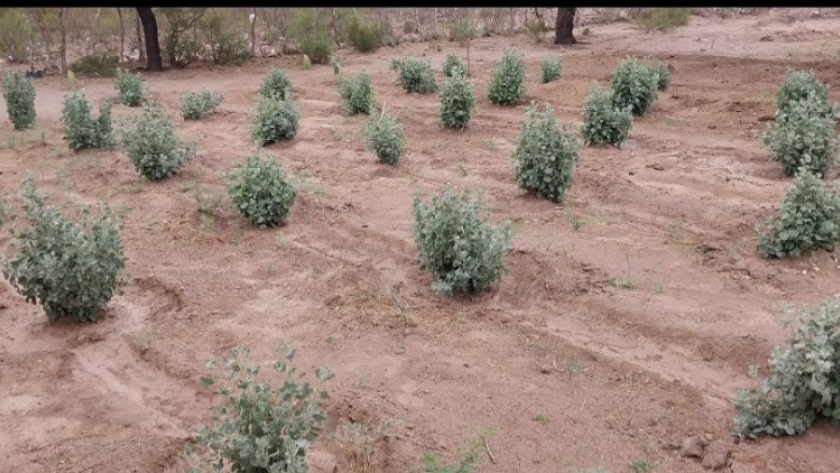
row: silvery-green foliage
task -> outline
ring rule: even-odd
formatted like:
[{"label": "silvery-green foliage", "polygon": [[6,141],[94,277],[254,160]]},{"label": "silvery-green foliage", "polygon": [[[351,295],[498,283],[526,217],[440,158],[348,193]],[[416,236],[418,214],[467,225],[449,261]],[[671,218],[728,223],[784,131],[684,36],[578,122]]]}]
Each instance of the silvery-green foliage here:
[{"label": "silvery-green foliage", "polygon": [[341,72],[341,65],[339,61],[336,57],[332,56],[330,56],[329,63],[333,70],[334,75],[339,76]]},{"label": "silvery-green foliage", "polygon": [[115,83],[115,87],[118,92],[118,101],[121,105],[132,107],[140,105],[144,95],[143,90],[143,82],[139,74],[131,73],[118,68]]},{"label": "silvery-green foliage", "polygon": [[464,72],[466,69],[463,64],[458,57],[458,56],[452,53],[448,53],[443,64],[442,69],[445,77],[451,77],[455,69],[459,69]]},{"label": "silvery-green foliage", "polygon": [[447,188],[442,195],[433,195],[431,205],[426,205],[419,194],[415,195],[413,206],[415,217],[413,233],[418,249],[418,261],[422,270],[429,272],[435,277],[432,287],[433,292],[439,295],[450,295],[454,293],[482,291],[490,287],[506,269],[502,260],[507,253],[511,234],[509,222],[495,227],[488,222],[489,214],[478,195],[471,195],[465,192],[457,193]]},{"label": "silvery-green foliage", "polygon": [[510,105],[518,103],[524,96],[526,92],[526,88],[524,84],[526,73],[525,62],[520,52],[511,49],[505,50],[501,60],[495,67],[491,75],[488,88],[488,98],[490,102],[495,105]]},{"label": "silvery-green foliage", "polygon": [[805,307],[801,312],[799,326],[796,332],[788,341],[789,347],[785,349],[776,346],[769,359],[769,376],[761,382],[759,388],[739,391],[736,403],[737,414],[733,433],[741,437],[754,438],[763,435],[796,435],[805,431],[819,418],[825,418],[836,426],[840,426],[840,338],[840,298],[835,297],[824,302],[816,308]]},{"label": "silvery-green foliage", "polygon": [[290,100],[281,100],[275,97],[262,97],[258,103],[256,114],[251,130],[251,138],[260,146],[279,141],[292,139],[296,136],[299,125],[299,112]]},{"label": "silvery-green foliage", "polygon": [[827,86],[817,79],[816,75],[812,72],[801,71],[793,69],[788,69],[785,80],[776,95],[777,114],[785,115],[789,113],[789,108],[799,102],[811,98],[816,100],[815,104],[823,104],[825,114],[837,118],[838,113],[838,109],[837,105],[831,103]]},{"label": "silvery-green foliage", "polygon": [[124,267],[124,259],[118,223],[107,206],[100,205],[100,216],[92,216],[88,207],[83,208],[81,223],[75,223],[54,207],[45,204],[46,195],[36,192],[31,174],[27,174],[23,186],[23,200],[26,217],[30,225],[16,234],[17,241],[13,244],[12,257],[3,261],[3,274],[28,303],[42,305],[49,320],[68,318],[78,322],[96,321],[104,308],[118,290],[120,273]]},{"label": "silvery-green foliage", "polygon": [[203,454],[196,453],[191,442],[184,447],[183,458],[192,464],[191,473],[200,473],[208,471],[230,471],[236,473],[308,473],[306,454],[310,447],[324,431],[327,419],[324,406],[330,397],[320,386],[334,376],[329,370],[314,369],[317,386],[305,380],[306,373],[298,373],[297,368],[288,366],[294,357],[295,350],[287,343],[278,354],[278,359],[273,365],[273,372],[283,380],[274,384],[259,381],[259,365],[248,366],[249,348],[237,347],[231,350],[230,357],[220,366],[214,361],[208,365],[222,372],[215,378],[201,378],[200,383],[206,387],[217,385],[215,392],[221,399],[221,404],[213,409],[213,425],[200,427],[196,440]]},{"label": "silvery-green foliage", "polygon": [[14,73],[10,71],[5,74],[3,78],[3,96],[6,103],[7,113],[16,130],[28,129],[34,127],[36,118],[35,103],[36,92],[31,80],[27,79],[24,73],[19,71]]},{"label": "silvery-green foliage", "polygon": [[337,87],[344,102],[345,111],[350,114],[359,114],[357,113],[369,114],[373,111],[374,105],[373,90],[370,76],[364,70],[348,81],[339,75]]},{"label": "silvery-green foliage", "polygon": [[471,120],[475,104],[474,95],[474,88],[471,82],[465,78],[463,69],[456,68],[452,73],[452,76],[445,80],[440,92],[441,105],[440,114],[441,123],[448,128],[464,129]]},{"label": "silvery-green foliage", "polygon": [[812,94],[801,100],[790,102],[783,108],[777,109],[775,121],[761,137],[763,142],[770,152],[770,160],[781,164],[785,174],[791,176],[803,167],[823,177],[835,165],[840,144],[835,133],[835,120],[832,115],[826,113],[826,103],[816,95]]},{"label": "silvery-green foliage", "polygon": [[613,75],[610,86],[613,94],[614,106],[621,110],[631,107],[632,114],[641,115],[648,111],[657,97],[659,77],[657,72],[650,69],[641,64],[635,57],[628,57],[619,64]]},{"label": "silvery-green foliage", "polygon": [[113,146],[113,134],[111,118],[111,108],[110,101],[105,100],[98,117],[94,119],[88,102],[82,92],[75,92],[65,96],[63,101],[62,118],[65,134],[64,138],[71,150],[76,151],[92,148],[109,149]]},{"label": "silvery-green foliage", "polygon": [[392,165],[396,165],[403,154],[404,150],[404,140],[401,126],[397,119],[384,112],[380,115],[371,117],[367,127],[367,147],[378,156],[379,161]]},{"label": "silvery-green foliage", "polygon": [[632,114],[629,108],[622,110],[615,108],[612,93],[608,91],[603,91],[596,82],[593,82],[590,94],[584,100],[584,123],[582,129],[582,133],[585,143],[598,145],[607,144],[619,147],[628,137],[632,122]]},{"label": "silvery-green foliage", "polygon": [[199,92],[191,92],[182,97],[181,102],[181,109],[182,115],[185,120],[200,120],[206,118],[212,114],[224,99],[224,94],[220,93],[214,93],[203,89]]},{"label": "silvery-green foliage", "polygon": [[562,67],[561,57],[552,57],[550,58],[545,58],[541,63],[541,83],[545,84],[551,82],[558,80],[561,77]]},{"label": "silvery-green foliage", "polygon": [[292,84],[285,72],[281,69],[274,67],[272,67],[265,76],[258,93],[263,97],[273,97],[282,100],[287,100],[291,98]]},{"label": "silvery-green foliage", "polygon": [[667,90],[671,80],[671,70],[669,64],[661,61],[656,60],[649,68],[652,73],[656,73],[658,77],[657,88],[659,91],[663,91]]},{"label": "silvery-green foliage", "polygon": [[195,144],[185,144],[177,134],[173,121],[153,104],[145,105],[142,113],[132,118],[122,132],[122,143],[129,158],[140,174],[152,181],[160,180],[175,174],[189,161],[195,156]]},{"label": "silvery-green foliage", "polygon": [[573,134],[562,129],[556,124],[552,106],[547,104],[541,113],[532,102],[526,114],[512,159],[514,179],[521,188],[558,203],[563,201],[566,190],[571,185],[575,166],[579,156],[578,146]]},{"label": "silvery-green foliage", "polygon": [[233,203],[238,209],[253,225],[264,226],[276,226],[285,223],[290,209],[294,202],[297,192],[296,188],[289,182],[276,156],[269,154],[264,160],[259,153],[248,157],[244,165],[239,163],[235,164],[227,177],[228,192]]},{"label": "silvery-green foliage", "polygon": [[437,88],[432,67],[428,61],[412,58],[406,58],[402,59],[393,59],[390,68],[398,72],[400,84],[407,93],[415,93],[426,94],[435,92]]},{"label": "silvery-green foliage", "polygon": [[757,229],[758,252],[766,258],[777,257],[798,256],[806,252],[818,249],[833,251],[840,239],[840,196],[835,189],[828,190],[822,180],[806,169],[802,169],[794,180],[793,185],[783,201],[780,214],[767,220],[763,227]]}]

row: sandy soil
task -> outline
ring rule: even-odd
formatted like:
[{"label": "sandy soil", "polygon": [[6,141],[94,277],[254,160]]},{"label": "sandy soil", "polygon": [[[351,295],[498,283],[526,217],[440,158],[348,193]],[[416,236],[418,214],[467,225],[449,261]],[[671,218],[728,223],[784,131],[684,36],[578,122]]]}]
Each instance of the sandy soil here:
[{"label": "sandy soil", "polygon": [[[737,442],[729,434],[736,388],[750,385],[748,365],[765,363],[770,349],[786,338],[778,308],[782,302],[816,303],[836,292],[840,278],[835,255],[823,252],[787,261],[764,261],[755,252],[753,227],[775,212],[790,183],[752,135],[774,111],[774,94],[788,66],[811,68],[840,95],[838,19],[789,20],[783,17],[693,18],[689,26],[670,33],[642,34],[626,23],[595,25],[575,48],[561,49],[522,38],[484,38],[472,44],[472,71],[479,99],[472,126],[462,133],[437,127],[437,96],[406,96],[388,67],[392,56],[426,54],[438,70],[447,51],[465,52],[451,43],[409,44],[368,55],[339,51],[346,72],[370,71],[379,102],[398,115],[406,130],[407,155],[397,168],[380,165],[365,148],[361,132],[366,118],[344,116],[329,66],[302,69],[298,58],[261,59],[241,68],[198,67],[146,76],[152,96],[174,117],[184,137],[199,139],[199,156],[178,175],[159,183],[142,182],[121,152],[69,153],[61,139],[60,108],[68,84],[56,76],[37,81],[38,130],[14,133],[5,113],[0,119],[0,188],[7,202],[17,202],[24,170],[33,170],[39,186],[70,211],[102,199],[120,212],[131,283],[109,306],[107,318],[94,325],[49,324],[40,308],[26,304],[4,280],[0,287],[0,470],[9,472],[182,471],[176,459],[185,442],[208,417],[212,398],[197,385],[206,361],[237,344],[251,345],[254,360],[268,364],[282,339],[295,342],[300,367],[330,366],[338,376],[328,384],[332,432],[352,419],[371,430],[389,424],[387,438],[371,441],[371,472],[404,472],[428,450],[450,457],[483,428],[496,430],[487,443],[494,456],[478,467],[479,472],[564,472],[599,467],[611,472],[630,471],[629,462],[649,456],[657,472],[702,472],[699,461],[677,457],[674,445],[689,435],[707,433],[730,444],[734,472],[833,472],[840,461],[840,432],[821,423],[798,438]],[[527,55],[529,99],[553,104],[560,122],[580,126],[582,101],[594,79],[605,83],[622,56],[653,54],[674,64],[673,82],[647,115],[635,121],[629,142],[621,149],[584,147],[567,203],[560,206],[523,194],[510,179],[510,157],[526,105],[501,109],[488,105],[485,89],[493,63],[512,44]],[[506,275],[491,291],[469,298],[442,299],[432,296],[429,276],[418,270],[411,231],[413,193],[439,191],[449,183],[483,192],[496,221],[511,220],[515,231]],[[223,173],[253,150],[248,132],[260,79],[272,64],[285,68],[294,84],[294,99],[302,114],[300,132],[292,142],[269,146],[302,188],[286,226],[271,231],[251,228],[225,198],[212,227],[203,225],[196,212],[195,192],[224,193]],[[347,442],[326,437],[312,449],[313,472],[365,471]],[[177,112],[179,95],[202,87],[227,93],[219,112],[206,121],[184,123]],[[560,82],[538,85],[539,58],[559,52],[565,60]],[[116,94],[110,80],[83,79],[88,97],[96,102]],[[137,112],[115,105],[117,119]],[[145,341],[151,348],[142,356],[137,349]]]}]

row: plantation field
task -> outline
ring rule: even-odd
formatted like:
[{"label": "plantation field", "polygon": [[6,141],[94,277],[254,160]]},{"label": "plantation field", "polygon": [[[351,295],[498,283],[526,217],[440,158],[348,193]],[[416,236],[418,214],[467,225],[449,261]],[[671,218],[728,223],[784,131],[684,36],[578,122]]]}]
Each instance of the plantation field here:
[{"label": "plantation field", "polygon": [[[120,216],[130,282],[96,324],[49,323],[41,307],[27,304],[4,279],[0,289],[0,472],[181,472],[178,455],[199,426],[209,422],[213,396],[199,385],[207,361],[242,343],[251,346],[253,359],[269,367],[282,340],[294,342],[300,369],[329,366],[337,376],[328,382],[330,434],[314,443],[309,458],[311,472],[406,472],[428,451],[450,459],[481,432],[491,428],[477,473],[631,471],[631,463],[647,459],[655,472],[702,472],[701,461],[676,454],[686,436],[709,434],[730,449],[733,473],[830,473],[840,464],[840,431],[821,421],[800,437],[740,442],[730,435],[736,390],[756,383],[747,375],[750,364],[765,367],[771,349],[785,341],[781,303],[818,304],[840,287],[840,262],[828,251],[784,260],[763,260],[756,251],[754,227],[776,213],[791,183],[753,134],[773,119],[775,94],[788,66],[814,71],[840,102],[840,18],[804,18],[796,22],[768,16],[727,19],[692,17],[689,25],[668,33],[642,33],[627,23],[598,25],[574,47],[562,49],[519,36],[473,40],[469,57],[477,101],[473,119],[463,132],[440,128],[438,95],[405,94],[389,66],[393,58],[426,55],[442,83],[441,64],[449,51],[465,57],[465,49],[447,41],[406,44],[365,55],[344,49],[337,53],[345,74],[368,71],[378,105],[400,119],[407,151],[396,167],[378,163],[364,143],[365,115],[346,116],[330,66],[302,67],[300,56],[253,60],[243,67],[197,67],[143,75],[151,96],[173,118],[182,137],[197,141],[197,155],[180,173],[159,182],[141,180],[122,150],[70,152],[62,139],[61,99],[70,89],[66,79],[52,75],[36,81],[37,129],[15,132],[5,113],[0,116],[0,193],[12,213],[20,214],[20,184],[29,168],[39,188],[74,217],[80,205],[106,201]],[[524,193],[511,178],[511,156],[529,100],[552,104],[558,121],[580,131],[583,101],[594,79],[605,87],[616,65],[627,55],[654,56],[673,65],[672,82],[645,116],[635,117],[629,140],[620,148],[584,146],[564,205]],[[437,297],[415,260],[413,197],[443,190],[448,185],[482,192],[496,222],[511,221],[513,230],[507,272],[490,290],[473,296]],[[271,66],[283,67],[291,80],[301,126],[294,139],[269,146],[300,191],[284,227],[262,230],[248,224],[226,196],[224,173],[255,150],[249,132],[262,78]],[[486,98],[490,71],[509,45],[524,53],[527,64],[527,101],[515,107],[492,107]],[[203,87],[226,95],[217,112],[201,122],[180,119],[180,96]],[[96,111],[103,98],[116,96],[112,79],[78,78]],[[548,84],[538,83],[540,60],[562,54],[562,78]],[[113,104],[116,125],[140,110]],[[5,223],[0,239],[2,251],[12,242],[7,229],[22,218]],[[360,422],[363,434],[352,437],[339,427]]]}]

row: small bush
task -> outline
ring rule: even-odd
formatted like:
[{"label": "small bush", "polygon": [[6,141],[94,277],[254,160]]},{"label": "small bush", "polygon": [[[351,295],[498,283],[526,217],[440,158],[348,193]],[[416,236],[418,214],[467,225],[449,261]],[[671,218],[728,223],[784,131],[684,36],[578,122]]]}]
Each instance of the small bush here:
[{"label": "small bush", "polygon": [[398,72],[400,84],[407,93],[415,93],[426,94],[435,92],[437,89],[437,85],[435,81],[434,74],[431,64],[427,61],[411,58],[406,58],[401,60],[393,59],[390,67]]},{"label": "small bush", "polygon": [[632,114],[641,115],[648,111],[657,97],[658,83],[659,79],[658,74],[644,66],[635,57],[628,57],[619,64],[612,77],[611,86],[615,107],[622,110],[631,107]]},{"label": "small bush", "polygon": [[333,70],[334,75],[339,76],[341,72],[341,65],[339,61],[336,57],[332,56],[331,56],[329,60],[329,63]]},{"label": "small bush", "polygon": [[667,63],[660,61],[655,61],[649,68],[650,72],[657,74],[658,81],[657,82],[657,90],[662,91],[667,90],[671,80],[671,71],[670,67]]},{"label": "small bush", "polygon": [[224,99],[224,94],[220,93],[216,94],[206,90],[198,92],[190,92],[183,97],[181,101],[181,107],[182,115],[185,120],[200,120],[206,118],[211,115]]},{"label": "small bush", "polygon": [[363,71],[348,81],[341,77],[339,78],[337,86],[340,94],[344,102],[345,111],[350,114],[357,114],[359,113],[370,114],[374,107],[373,91],[370,77],[367,73]]},{"label": "small bush", "polygon": [[763,142],[770,152],[770,160],[781,164],[786,175],[793,175],[802,167],[823,176],[835,165],[840,144],[835,133],[835,118],[826,112],[826,103],[814,95],[809,95],[806,99],[786,104],[784,109],[777,111],[775,121],[761,137]]},{"label": "small bush", "polygon": [[636,25],[647,32],[654,30],[666,31],[677,27],[686,25],[690,17],[690,8],[640,8],[631,10],[631,18]]},{"label": "small bush", "polygon": [[258,93],[263,97],[272,97],[281,100],[288,100],[291,98],[292,84],[285,72],[281,69],[272,67],[265,76]]},{"label": "small bush", "polygon": [[119,59],[117,56],[104,55],[86,55],[71,63],[67,68],[75,74],[96,77],[115,77],[117,74]]},{"label": "small bush", "polygon": [[543,112],[539,112],[533,103],[528,109],[513,156],[514,166],[514,178],[520,187],[556,202],[562,202],[567,188],[571,185],[575,164],[580,156],[574,135],[561,130],[556,124],[553,111],[550,105],[546,104]]},{"label": "small bush", "polygon": [[287,26],[287,39],[295,42],[303,53],[309,57],[312,63],[325,64],[328,60],[333,51],[334,41],[332,35],[328,32],[332,30],[327,15],[316,14],[316,10],[312,8],[294,10],[290,16]]},{"label": "small bush", "polygon": [[825,115],[837,116],[837,106],[831,104],[828,89],[825,84],[818,80],[815,74],[811,72],[800,71],[793,69],[788,69],[785,80],[776,95],[777,113],[779,117],[787,116],[790,112],[790,108],[800,102],[811,98],[816,100],[816,103],[820,103],[825,105]]},{"label": "small bush", "polygon": [[280,100],[276,98],[270,98],[262,97],[258,104],[255,119],[252,126],[251,133],[252,139],[260,146],[279,141],[292,139],[297,133],[299,122],[299,113],[290,100]]},{"label": "small bush", "polygon": [[20,130],[33,128],[36,120],[35,101],[36,92],[32,82],[27,78],[23,72],[7,72],[3,78],[3,96],[6,103],[7,113],[16,130]]},{"label": "small bush", "polygon": [[561,58],[557,57],[555,58],[546,58],[541,63],[541,83],[545,84],[560,79],[562,68]]},{"label": "small bush", "polygon": [[368,124],[367,131],[367,145],[370,150],[376,154],[380,162],[386,163],[392,165],[396,165],[403,154],[404,150],[404,140],[401,127],[397,120],[383,111],[380,116],[372,116]]},{"label": "small bush", "polygon": [[4,8],[0,10],[0,55],[7,59],[13,63],[22,63],[26,61],[28,56],[28,49],[30,45],[31,29],[24,9],[20,8]]},{"label": "small bush", "polygon": [[214,64],[227,65],[241,65],[253,57],[249,47],[249,42],[241,37],[236,30],[225,26],[225,20],[221,15],[215,14],[210,18],[207,30],[209,35],[209,43]]},{"label": "small bush", "polygon": [[764,258],[797,256],[809,251],[821,248],[832,252],[840,239],[840,198],[836,190],[829,191],[821,180],[811,172],[803,169],[797,176],[783,202],[780,214],[767,220],[763,227],[757,228],[758,251]]},{"label": "small bush", "polygon": [[743,437],[754,438],[763,435],[796,435],[805,431],[819,418],[825,418],[835,425],[840,425],[840,372],[837,368],[840,363],[840,299],[835,297],[824,302],[816,308],[805,307],[800,316],[800,324],[795,334],[788,341],[789,349],[775,348],[769,359],[769,376],[761,382],[759,389],[739,391],[736,403],[737,415],[733,434]]},{"label": "small bush", "polygon": [[466,71],[464,64],[460,60],[456,54],[448,53],[443,64],[442,69],[445,77],[452,77],[453,73],[456,69],[460,69],[462,71]]},{"label": "small bush", "polygon": [[285,174],[280,164],[275,156],[269,154],[266,159],[262,159],[260,154],[247,156],[245,164],[235,164],[228,176],[228,192],[234,204],[238,209],[253,225],[264,226],[276,226],[285,223],[289,210],[294,202],[297,192],[296,188],[287,181]]},{"label": "small bush", "polygon": [[619,147],[628,137],[632,122],[632,114],[629,108],[621,110],[615,108],[612,93],[603,91],[596,82],[593,82],[590,94],[584,100],[584,123],[582,129],[582,133],[585,143],[598,145],[607,144]]},{"label": "small bush", "polygon": [[472,116],[475,104],[474,95],[474,88],[471,82],[465,78],[463,70],[456,69],[451,76],[444,83],[441,89],[440,95],[441,103],[440,116],[441,122],[445,127],[460,129],[466,128]]},{"label": "small bush", "polygon": [[489,102],[495,105],[510,105],[518,103],[524,97],[526,90],[524,83],[525,77],[525,63],[521,54],[513,50],[506,50],[500,62],[496,66],[493,71],[489,82],[488,93]]},{"label": "small bush", "polygon": [[477,195],[470,195],[465,192],[457,193],[448,188],[441,196],[433,195],[431,205],[427,206],[419,194],[415,195],[413,206],[415,217],[413,233],[418,249],[418,259],[421,269],[431,273],[436,278],[431,287],[434,293],[440,295],[451,295],[457,292],[475,292],[488,289],[506,269],[501,259],[508,253],[508,245],[511,235],[510,225],[506,223],[495,227],[488,223],[488,212]]},{"label": "small bush", "polygon": [[195,144],[187,145],[178,137],[172,120],[153,105],[147,105],[139,116],[134,116],[122,133],[122,143],[130,160],[140,174],[152,181],[160,180],[175,174],[184,165],[195,156]]},{"label": "small bush", "polygon": [[71,150],[76,151],[90,148],[109,149],[113,146],[113,134],[111,118],[111,104],[107,99],[103,104],[98,117],[94,119],[88,102],[83,93],[75,92],[66,96],[63,101],[62,119],[65,134],[64,138]]},{"label": "small bush", "polygon": [[[186,444],[183,457],[197,466],[192,471],[229,471],[243,473],[304,473],[308,471],[306,456],[308,448],[323,432],[327,419],[323,404],[330,398],[326,392],[304,380],[305,374],[298,374],[297,368],[287,369],[295,354],[294,349],[287,344],[273,365],[274,373],[283,380],[273,385],[258,380],[260,366],[248,366],[249,349],[239,346],[232,350],[229,358],[220,368],[219,378],[201,378],[203,386],[222,385],[214,392],[222,398],[222,404],[213,409],[213,426],[202,426],[197,435],[197,442],[204,454],[200,455],[194,451],[192,443]],[[315,369],[315,377],[320,385],[334,377],[329,370]],[[210,367],[217,368],[218,364],[212,361]]]},{"label": "small bush", "polygon": [[54,207],[45,205],[46,196],[36,192],[31,174],[27,174],[23,187],[23,197],[25,213],[30,226],[17,234],[16,254],[3,261],[3,273],[18,293],[25,297],[28,303],[41,305],[50,321],[67,318],[77,322],[96,321],[104,308],[118,290],[119,283],[118,278],[124,267],[124,258],[118,224],[107,207],[102,204],[100,217],[92,217],[88,208],[84,208],[81,224],[74,223]]},{"label": "small bush", "polygon": [[382,41],[383,31],[379,25],[371,21],[364,19],[357,15],[353,15],[349,21],[347,33],[349,42],[354,48],[363,53],[376,51],[380,46]]},{"label": "small bush", "polygon": [[115,81],[115,87],[118,92],[118,101],[121,105],[132,107],[140,105],[143,98],[143,83],[139,74],[133,74],[118,68],[117,77]]},{"label": "small bush", "polygon": [[461,46],[466,46],[468,42],[476,37],[476,33],[469,20],[464,18],[452,22],[449,27],[449,40],[457,42]]}]

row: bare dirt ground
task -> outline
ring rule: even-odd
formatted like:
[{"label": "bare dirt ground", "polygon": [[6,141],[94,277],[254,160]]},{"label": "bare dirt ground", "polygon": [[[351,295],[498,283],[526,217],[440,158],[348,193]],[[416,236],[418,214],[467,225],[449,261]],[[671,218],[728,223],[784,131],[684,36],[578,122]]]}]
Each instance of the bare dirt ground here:
[{"label": "bare dirt ground", "polygon": [[[282,339],[295,342],[300,367],[330,366],[338,376],[328,383],[332,431],[352,420],[372,429],[391,420],[388,439],[372,442],[371,472],[404,472],[428,450],[450,457],[483,428],[496,430],[487,442],[494,456],[477,467],[479,472],[563,472],[600,467],[612,473],[630,471],[629,462],[649,456],[657,472],[702,472],[698,461],[677,457],[673,443],[703,432],[730,443],[736,472],[834,472],[840,462],[840,432],[821,423],[800,437],[737,443],[730,435],[735,389],[750,385],[748,365],[765,363],[771,348],[785,339],[778,308],[782,302],[816,303],[835,293],[840,277],[835,255],[824,252],[788,261],[764,261],[755,252],[753,227],[775,212],[790,183],[752,135],[774,111],[774,94],[789,65],[814,69],[840,101],[839,19],[788,20],[770,15],[727,19],[697,18],[675,32],[643,34],[626,23],[595,26],[574,48],[560,49],[521,38],[485,38],[472,43],[472,73],[479,99],[474,120],[464,133],[439,130],[437,96],[405,95],[388,66],[392,56],[426,54],[438,71],[447,51],[465,52],[451,42],[409,44],[368,55],[339,51],[346,72],[370,71],[378,99],[404,123],[408,152],[397,168],[379,165],[365,147],[361,131],[366,118],[344,116],[329,66],[301,69],[299,58],[259,59],[242,68],[198,67],[146,76],[152,96],[174,117],[184,137],[199,139],[199,156],[178,175],[159,183],[142,182],[121,152],[69,153],[61,138],[60,109],[68,84],[57,76],[37,81],[38,130],[14,133],[5,113],[0,120],[0,188],[6,201],[17,204],[25,169],[34,171],[39,187],[69,210],[103,199],[120,212],[131,283],[109,306],[107,318],[94,325],[49,324],[40,308],[26,304],[5,281],[0,284],[0,467],[3,472],[181,471],[176,456],[199,425],[208,421],[211,397],[197,385],[206,361],[241,343],[252,346],[252,359],[268,365]],[[579,127],[583,99],[594,79],[604,83],[623,56],[653,54],[674,64],[673,82],[648,114],[634,122],[630,141],[621,149],[584,147],[567,203],[560,206],[523,194],[510,179],[510,157],[526,105],[501,109],[487,104],[486,89],[492,65],[511,44],[525,53],[528,63],[528,97],[554,106],[559,121]],[[496,221],[512,220],[515,232],[507,262],[510,272],[489,292],[470,298],[435,298],[414,260],[412,197],[443,189],[447,183],[483,191]],[[272,64],[285,68],[294,84],[294,99],[301,112],[300,132],[292,142],[269,146],[302,188],[286,226],[271,231],[251,228],[225,198],[213,226],[202,226],[193,192],[224,193],[223,173],[253,150],[248,133],[260,79]],[[227,94],[219,112],[204,122],[182,122],[177,108],[180,94],[203,87]],[[365,471],[343,442],[325,438],[312,449],[313,472]],[[565,59],[562,80],[544,86],[537,82],[540,57],[558,53]],[[83,79],[86,94],[96,103],[115,94],[111,80]],[[115,104],[116,118],[136,112]]]}]

